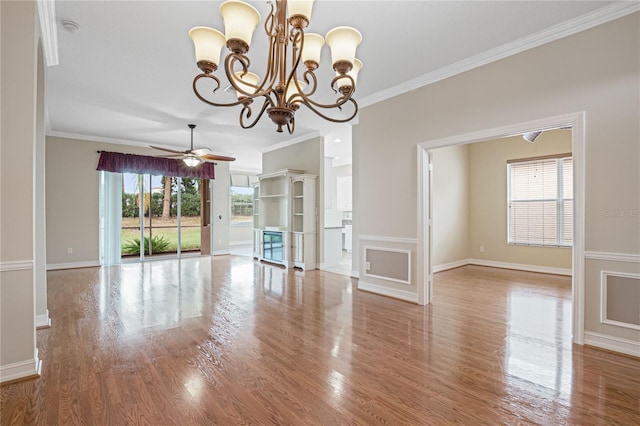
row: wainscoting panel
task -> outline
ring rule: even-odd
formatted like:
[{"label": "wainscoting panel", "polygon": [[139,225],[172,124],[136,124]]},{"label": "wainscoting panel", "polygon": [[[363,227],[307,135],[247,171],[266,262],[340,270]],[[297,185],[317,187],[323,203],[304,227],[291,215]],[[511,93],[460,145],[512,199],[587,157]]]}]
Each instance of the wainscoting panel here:
[{"label": "wainscoting panel", "polygon": [[364,246],[365,258],[365,275],[372,277],[401,283],[411,285],[411,250],[406,250]]},{"label": "wainscoting panel", "polygon": [[639,330],[640,330],[640,275],[605,271],[601,272],[601,322],[607,324]]}]

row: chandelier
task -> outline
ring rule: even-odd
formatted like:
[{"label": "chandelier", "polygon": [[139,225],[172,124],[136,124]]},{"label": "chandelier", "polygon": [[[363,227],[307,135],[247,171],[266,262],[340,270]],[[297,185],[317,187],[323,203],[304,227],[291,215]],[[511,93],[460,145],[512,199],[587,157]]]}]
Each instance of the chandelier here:
[{"label": "chandelier", "polygon": [[[239,122],[243,129],[255,127],[265,112],[277,126],[277,131],[282,132],[285,126],[291,135],[295,128],[295,113],[302,104],[322,118],[335,123],[343,123],[355,118],[359,106],[353,97],[358,73],[362,67],[362,62],[355,58],[355,52],[363,37],[355,28],[340,26],[329,31],[324,38],[316,33],[305,33],[304,29],[309,25],[314,0],[277,0],[270,2],[271,10],[264,22],[264,29],[269,40],[266,70],[262,78],[250,71],[250,60],[247,55],[254,32],[261,20],[259,12],[252,6],[242,1],[230,0],[221,4],[219,10],[224,22],[225,34],[210,27],[194,27],[188,33],[194,44],[197,66],[202,72],[193,79],[194,94],[202,101],[215,107],[230,107],[241,105]],[[337,96],[333,104],[323,104],[312,99],[318,85],[315,72],[319,68],[321,51],[326,41],[331,50],[333,69],[336,75],[329,84]],[[225,44],[229,51],[224,61],[224,71],[229,82],[237,94],[237,100],[229,103],[218,103],[204,97],[198,89],[198,84],[201,80],[210,82],[213,86],[212,95],[221,87],[220,79],[214,74],[220,65],[221,49]],[[343,107],[347,107],[347,118],[329,116],[324,111],[343,111]],[[252,109],[254,101],[262,102],[256,115]]]}]

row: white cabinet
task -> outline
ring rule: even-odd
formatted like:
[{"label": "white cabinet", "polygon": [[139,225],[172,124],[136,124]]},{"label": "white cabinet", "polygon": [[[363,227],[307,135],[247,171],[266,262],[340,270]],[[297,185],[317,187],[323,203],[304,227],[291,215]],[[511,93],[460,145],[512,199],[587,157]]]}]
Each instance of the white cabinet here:
[{"label": "white cabinet", "polygon": [[[259,176],[259,186],[254,192],[254,257],[266,261],[281,264],[287,267],[292,266],[304,269],[316,269],[316,244],[317,222],[316,194],[317,176],[305,174],[302,171],[287,169]],[[274,232],[282,232],[282,253],[278,252],[274,260],[273,238]],[[271,244],[269,250],[265,251],[265,245],[268,240]],[[269,237],[265,239],[265,232]]]},{"label": "white cabinet", "polygon": [[292,207],[291,211],[292,217],[292,258],[293,266],[304,270],[316,268],[316,239],[318,223],[318,219],[316,203],[316,195],[317,177],[314,175],[308,175],[294,175],[291,177],[292,185]]}]

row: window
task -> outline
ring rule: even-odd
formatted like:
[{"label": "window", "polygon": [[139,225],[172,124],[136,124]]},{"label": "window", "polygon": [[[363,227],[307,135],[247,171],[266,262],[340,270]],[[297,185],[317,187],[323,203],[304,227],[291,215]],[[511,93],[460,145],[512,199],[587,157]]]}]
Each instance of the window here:
[{"label": "window", "polygon": [[230,189],[231,221],[231,225],[246,225],[253,224],[254,194],[253,186],[251,186],[254,176],[240,175],[230,175]]},{"label": "window", "polygon": [[508,185],[508,243],[513,244],[562,247],[571,247],[573,232],[573,171],[571,154],[560,155],[521,160],[510,160],[507,165]]}]

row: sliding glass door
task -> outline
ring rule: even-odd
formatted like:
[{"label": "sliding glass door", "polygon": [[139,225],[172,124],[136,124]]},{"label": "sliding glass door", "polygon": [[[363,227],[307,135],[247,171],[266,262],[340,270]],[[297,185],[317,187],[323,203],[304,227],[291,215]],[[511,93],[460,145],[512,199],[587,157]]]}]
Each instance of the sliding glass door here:
[{"label": "sliding glass door", "polygon": [[[136,174],[122,173],[122,191],[121,252],[123,260],[144,260],[145,258],[174,257],[184,254],[200,254],[202,246],[201,230],[209,221],[203,219],[202,212],[203,200],[202,194],[209,188],[208,179],[180,178],[165,176],[154,176],[146,174]],[[205,247],[204,253],[209,253],[209,248]],[[201,187],[207,188],[201,192]]]}]

